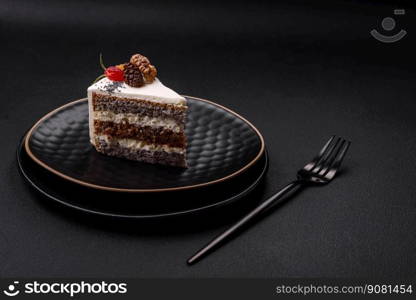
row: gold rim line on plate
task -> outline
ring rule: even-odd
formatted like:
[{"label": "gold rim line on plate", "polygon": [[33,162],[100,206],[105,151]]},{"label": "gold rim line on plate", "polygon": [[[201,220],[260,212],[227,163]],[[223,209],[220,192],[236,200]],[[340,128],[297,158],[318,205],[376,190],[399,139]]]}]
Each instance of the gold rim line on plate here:
[{"label": "gold rim line on plate", "polygon": [[161,192],[187,190],[195,188],[202,187],[222,182],[232,178],[242,173],[260,159],[264,152],[265,146],[264,138],[256,127],[246,119],[230,109],[214,102],[204,99],[191,96],[181,95],[184,97],[193,99],[211,104],[228,112],[240,119],[249,125],[254,131],[260,139],[261,145],[259,152],[254,159],[238,170],[228,175],[221,178],[206,182],[192,185],[168,188],[150,189],[131,189],[108,187],[86,182],[61,173],[48,165],[36,157],[32,152],[29,146],[29,141],[34,131],[42,122],[61,110],[77,103],[87,101],[89,98],[84,98],[73,101],[70,102],[53,110],[45,115],[34,124],[28,132],[25,138],[24,144],[27,154],[38,164],[49,171],[65,179],[78,184],[92,188],[109,191],[118,192],[141,193]]}]

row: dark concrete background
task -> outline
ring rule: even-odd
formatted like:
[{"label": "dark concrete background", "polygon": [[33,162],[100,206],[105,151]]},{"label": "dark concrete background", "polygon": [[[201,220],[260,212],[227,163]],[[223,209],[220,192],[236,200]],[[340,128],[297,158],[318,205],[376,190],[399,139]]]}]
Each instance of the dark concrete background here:
[{"label": "dark concrete background", "polygon": [[[310,4],[305,1],[232,3],[212,2],[205,4],[192,1],[176,3],[119,1],[70,1],[21,1],[3,0],[0,8],[1,56],[1,85],[0,128],[2,137],[0,175],[0,277],[32,276],[169,277],[414,277],[416,268],[416,202],[415,35],[415,11],[403,1],[400,7],[384,1],[376,5],[368,1],[335,1]],[[52,209],[26,186],[16,169],[15,150],[22,133],[45,113],[65,103],[85,96],[87,87],[100,72],[98,52],[103,52],[107,65],[123,62],[133,53],[140,52],[150,57],[158,68],[161,81],[181,93],[213,100],[242,114],[258,127],[266,139],[271,161],[263,196],[269,195],[294,177],[295,171],[307,161],[331,134],[343,135],[353,141],[342,176],[326,187],[306,190],[235,240],[195,266],[187,267],[184,262],[188,256],[227,226],[223,223],[202,230],[200,224],[190,223],[188,227],[199,229],[173,233],[163,228],[156,233],[145,233],[147,224],[132,225],[128,230],[111,230],[94,219],[81,221],[67,213]],[[384,17],[393,16],[393,8],[406,8],[406,16],[394,16],[398,27],[409,31],[405,39],[393,44],[384,44],[372,38],[368,32],[375,27],[382,33],[380,22]]]}]

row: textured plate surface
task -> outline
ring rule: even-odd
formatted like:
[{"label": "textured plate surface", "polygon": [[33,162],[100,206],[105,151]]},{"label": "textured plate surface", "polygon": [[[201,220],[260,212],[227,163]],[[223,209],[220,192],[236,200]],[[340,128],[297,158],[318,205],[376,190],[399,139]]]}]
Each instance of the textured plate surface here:
[{"label": "textured plate surface", "polygon": [[[96,215],[132,219],[156,219],[169,217],[190,215],[192,216],[228,205],[243,199],[259,185],[267,172],[268,158],[266,153],[244,173],[224,182],[195,189],[169,191],[169,197],[166,196],[166,192],[146,194],[128,193],[120,193],[89,188],[64,179],[51,173],[37,164],[27,155],[22,142],[17,149],[17,160],[20,171],[29,184],[39,192],[51,200],[70,208]],[[249,202],[259,201],[262,197],[253,197]]]},{"label": "textured plate surface", "polygon": [[30,157],[43,167],[68,180],[95,188],[115,191],[136,192],[157,192],[170,190],[187,189],[220,182],[239,174],[246,170],[260,158],[264,151],[264,141],[257,129],[246,120],[228,109],[209,101],[186,96],[189,108],[186,127],[186,133],[188,140],[187,154],[188,168],[183,169],[137,162],[106,156],[96,152],[89,142],[88,117],[88,107],[86,99],[77,100],[61,107],[48,114],[35,124],[29,132],[25,142],[26,150]]}]

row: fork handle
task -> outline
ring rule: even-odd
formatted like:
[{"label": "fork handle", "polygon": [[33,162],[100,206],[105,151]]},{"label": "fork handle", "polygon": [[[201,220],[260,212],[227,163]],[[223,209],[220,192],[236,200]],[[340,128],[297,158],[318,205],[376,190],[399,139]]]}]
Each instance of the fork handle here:
[{"label": "fork handle", "polygon": [[190,265],[195,263],[221,244],[228,238],[256,217],[278,202],[278,200],[291,191],[302,184],[301,181],[296,180],[290,183],[284,187],[276,193],[263,202],[225,231],[216,237],[206,245],[195,253],[192,257],[188,259],[187,263]]}]

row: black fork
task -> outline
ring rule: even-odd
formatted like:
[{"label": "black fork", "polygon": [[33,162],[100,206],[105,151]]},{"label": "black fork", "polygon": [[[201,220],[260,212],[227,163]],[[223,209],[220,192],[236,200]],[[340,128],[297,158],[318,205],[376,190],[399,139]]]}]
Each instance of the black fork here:
[{"label": "black fork", "polygon": [[215,248],[216,248],[229,237],[253,219],[272,206],[283,196],[298,187],[312,184],[321,185],[329,183],[335,176],[339,169],[343,159],[351,143],[351,142],[339,137],[332,136],[324,146],[316,157],[297,172],[297,179],[287,185],[275,194],[263,202],[249,213],[198,251],[186,262],[189,264],[193,264],[199,260]]}]

